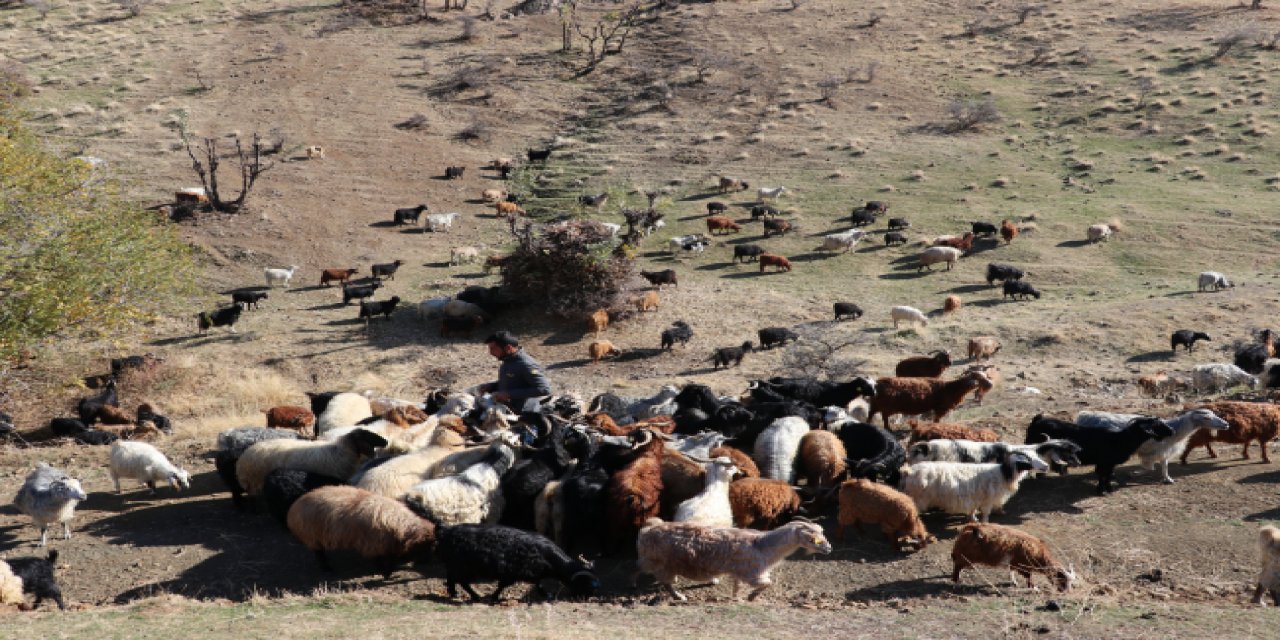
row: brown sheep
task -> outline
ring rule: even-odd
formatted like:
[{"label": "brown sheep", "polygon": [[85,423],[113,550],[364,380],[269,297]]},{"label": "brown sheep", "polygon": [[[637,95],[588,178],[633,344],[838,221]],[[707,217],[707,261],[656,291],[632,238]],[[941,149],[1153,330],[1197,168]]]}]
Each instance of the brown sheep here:
[{"label": "brown sheep", "polygon": [[812,430],[801,437],[796,460],[798,474],[806,479],[808,488],[827,488],[835,485],[839,477],[845,472],[847,452],[843,443],[836,434],[825,430]]},{"label": "brown sheep", "polygon": [[735,526],[739,527],[766,530],[773,529],[787,522],[799,512],[801,502],[800,496],[786,481],[760,478],[745,478],[730,483],[729,495]]},{"label": "brown sheep", "polygon": [[721,446],[709,450],[709,458],[725,457],[729,457],[732,461],[739,471],[739,478],[759,478],[761,474],[755,462],[744,452],[738,449],[728,446]]},{"label": "brown sheep", "polygon": [[948,352],[939,349],[928,356],[914,356],[900,361],[895,367],[895,375],[900,378],[911,377],[936,378],[942,376],[945,371],[952,363]]},{"label": "brown sheep", "polygon": [[1252,601],[1255,604],[1261,604],[1264,594],[1269,592],[1275,605],[1280,607],[1280,528],[1268,525],[1261,528],[1259,532],[1259,546],[1262,568],[1260,572]]},{"label": "brown sheep", "polygon": [[621,350],[607,340],[597,340],[589,344],[588,351],[593,363],[598,364],[602,358],[621,355]]},{"label": "brown sheep", "polygon": [[658,516],[663,489],[662,474],[662,462],[665,446],[663,440],[650,431],[645,431],[633,448],[637,451],[636,457],[611,477],[605,489],[605,514],[608,530],[606,536],[611,547],[615,551],[634,544],[636,535],[647,520]]},{"label": "brown sheep", "polygon": [[322,567],[328,569],[325,552],[340,550],[351,550],[366,558],[375,559],[384,576],[389,578],[397,563],[407,560],[428,560],[434,543],[435,526],[429,521],[418,516],[400,501],[350,486],[330,486],[313,490],[300,497],[288,510],[287,527],[305,546],[315,552]]},{"label": "brown sheep", "polygon": [[1012,240],[1018,235],[1019,231],[1010,220],[1006,219],[1001,221],[1000,233],[1001,237],[1005,240],[1006,244],[1011,244]]},{"label": "brown sheep", "polygon": [[1044,541],[1030,534],[1003,525],[970,523],[964,526],[956,539],[952,552],[954,566],[952,581],[959,583],[961,570],[979,564],[998,567],[1007,564],[1011,572],[1016,572],[1026,579],[1028,588],[1032,587],[1032,573],[1041,573],[1054,582],[1059,591],[1068,591],[1076,576],[1071,567],[1065,568],[1055,560]]},{"label": "brown sheep", "polygon": [[742,227],[738,224],[729,218],[721,216],[711,216],[706,219],[706,225],[710,234],[715,235],[717,231],[722,231],[727,232],[732,231],[736,233],[741,231]]},{"label": "brown sheep", "polygon": [[971,338],[968,343],[968,357],[972,360],[982,360],[991,358],[1000,350],[1002,346],[998,339],[988,336],[978,336],[980,337]]},{"label": "brown sheep", "polygon": [[505,201],[495,203],[496,216],[504,218],[511,216],[524,216],[528,214],[516,203]]},{"label": "brown sheep", "polygon": [[1180,459],[1183,464],[1187,464],[1187,458],[1193,449],[1203,446],[1207,449],[1210,459],[1218,457],[1211,447],[1214,442],[1237,444],[1243,444],[1242,459],[1249,459],[1249,444],[1256,439],[1261,446],[1262,463],[1269,463],[1268,443],[1280,434],[1280,407],[1269,404],[1246,402],[1224,401],[1204,404],[1199,408],[1207,408],[1229,423],[1230,427],[1224,431],[1197,430],[1189,439]]},{"label": "brown sheep", "polygon": [[942,236],[935,239],[932,246],[947,246],[955,248],[967,253],[972,247],[975,238],[974,233],[972,231],[964,233],[962,236]]},{"label": "brown sheep", "polygon": [[980,386],[983,377],[981,373],[969,372],[953,380],[945,381],[939,378],[921,378],[899,377],[881,378],[876,381],[876,394],[871,398],[868,416],[868,421],[877,414],[881,415],[886,429],[888,429],[890,416],[898,414],[917,415],[932,412],[933,421],[939,421],[963,402],[966,396]]},{"label": "brown sheep", "polygon": [[759,255],[760,272],[763,273],[768,266],[774,266],[776,272],[786,271],[789,272],[793,269],[791,263],[786,257],[766,253]]},{"label": "brown sheep", "polygon": [[314,426],[317,417],[306,407],[287,405],[282,405],[262,410],[266,417],[266,428],[275,428],[290,429],[306,436]]},{"label": "brown sheep", "polygon": [[949,295],[944,299],[943,314],[948,315],[957,312],[962,306],[962,301],[960,297],[955,295]]},{"label": "brown sheep", "polygon": [[110,405],[103,405],[99,410],[97,414],[97,419],[101,421],[104,425],[131,425],[135,422],[133,416],[121,408]]},{"label": "brown sheep", "polygon": [[344,284],[350,280],[358,271],[356,268],[348,269],[335,268],[331,269],[325,269],[321,272],[320,285],[324,286],[328,286],[333,282]]},{"label": "brown sheep", "polygon": [[591,333],[598,338],[600,334],[608,327],[609,321],[609,315],[607,311],[603,309],[599,309],[588,316],[587,321],[587,332]]},{"label": "brown sheep", "polygon": [[483,265],[484,271],[487,275],[495,268],[501,271],[510,257],[509,255],[492,255],[485,258]]},{"label": "brown sheep", "polygon": [[676,425],[675,421],[671,416],[661,415],[649,418],[626,425],[619,425],[605,412],[586,414],[585,419],[588,424],[607,435],[616,436],[625,436],[638,429],[648,429],[669,435],[674,432]]},{"label": "brown sheep", "polygon": [[657,291],[649,291],[644,294],[634,296],[629,299],[629,303],[635,307],[640,312],[656,311],[659,307],[660,299]]},{"label": "brown sheep", "polygon": [[983,442],[1000,442],[1000,436],[992,430],[973,427],[957,423],[928,423],[922,424],[915,420],[907,420],[911,433],[908,444],[914,444],[918,442],[941,439],[955,440],[959,439]]},{"label": "brown sheep", "polygon": [[857,479],[843,482],[839,488],[839,499],[837,541],[843,542],[846,528],[851,525],[861,534],[861,522],[879,525],[884,536],[902,551],[913,549],[918,550],[930,543],[936,542],[936,537],[930,535],[920,519],[916,506],[911,498],[888,486],[864,479]]},{"label": "brown sheep", "polygon": [[427,422],[431,417],[418,407],[411,405],[404,405],[391,408],[382,414],[383,419],[393,424],[402,428],[407,428]]}]

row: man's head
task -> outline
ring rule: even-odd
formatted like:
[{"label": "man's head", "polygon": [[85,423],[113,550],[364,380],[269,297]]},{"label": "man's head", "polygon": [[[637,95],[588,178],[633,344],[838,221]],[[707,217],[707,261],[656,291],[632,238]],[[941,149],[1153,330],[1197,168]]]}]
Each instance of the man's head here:
[{"label": "man's head", "polygon": [[519,344],[517,338],[509,332],[503,331],[498,331],[485,339],[490,354],[494,357],[500,359],[515,353],[519,350]]}]

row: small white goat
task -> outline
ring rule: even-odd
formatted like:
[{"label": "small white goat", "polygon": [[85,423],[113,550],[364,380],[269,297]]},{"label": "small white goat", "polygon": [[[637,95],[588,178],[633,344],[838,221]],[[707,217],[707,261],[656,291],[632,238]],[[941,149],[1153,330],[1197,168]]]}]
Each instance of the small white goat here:
[{"label": "small white goat", "polygon": [[479,260],[481,249],[473,246],[464,246],[462,247],[455,247],[451,249],[450,265],[457,265],[473,263]]},{"label": "small white goat", "polygon": [[853,229],[841,233],[831,234],[824,237],[823,243],[818,250],[847,253],[850,251],[866,236],[866,232],[860,229]]},{"label": "small white goat", "polygon": [[704,489],[700,494],[679,503],[673,521],[712,527],[733,527],[733,514],[729,498],[729,484],[739,470],[728,457],[718,457],[714,459],[705,461],[706,472]]},{"label": "small white goat", "polygon": [[298,268],[296,265],[292,265],[286,269],[276,268],[268,268],[264,269],[265,280],[268,287],[274,287],[279,284],[283,284],[285,288],[289,287],[291,280]]},{"label": "small white goat", "polygon": [[784,186],[778,186],[780,187],[768,188],[763,187],[758,189],[758,194],[759,202],[763,203],[767,200],[776,200],[782,196],[788,189]]},{"label": "small white goat", "polygon": [[[1219,431],[1228,429],[1231,425],[1208,408],[1197,408],[1175,417],[1161,420],[1173,430],[1173,435],[1159,440],[1148,439],[1135,451],[1145,468],[1154,470],[1156,462],[1161,463],[1163,480],[1165,484],[1175,483],[1168,473],[1169,461],[1181,455],[1185,448],[1188,440],[1195,432],[1201,429]],[[1083,426],[1111,427],[1122,429],[1132,420],[1143,416],[1139,414],[1130,414],[1088,411],[1082,411],[1076,415],[1075,422]]]},{"label": "small white goat", "polygon": [[989,522],[990,512],[1003,506],[1017,490],[1021,481],[1036,467],[1031,459],[1020,453],[1013,453],[1001,464],[972,464],[948,462],[923,462],[911,465],[904,470],[900,490],[912,498],[921,514],[935,505],[949,513],[962,514],[977,522],[976,514],[981,513],[982,522]]},{"label": "small white goat", "polygon": [[448,213],[433,213],[426,216],[424,225],[426,230],[434,232],[450,230],[455,221],[462,215],[456,212],[450,212]]},{"label": "small white goat", "polygon": [[899,322],[909,322],[923,326],[928,326],[928,321],[926,315],[918,309],[910,306],[896,306],[891,309],[891,316],[893,320],[895,330],[899,327]]},{"label": "small white goat", "polygon": [[188,472],[172,464],[163,453],[153,446],[143,442],[118,440],[112,445],[109,462],[109,473],[118,494],[122,492],[121,479],[134,479],[142,481],[155,495],[157,482],[168,482],[174,490],[189,489],[190,485]]}]

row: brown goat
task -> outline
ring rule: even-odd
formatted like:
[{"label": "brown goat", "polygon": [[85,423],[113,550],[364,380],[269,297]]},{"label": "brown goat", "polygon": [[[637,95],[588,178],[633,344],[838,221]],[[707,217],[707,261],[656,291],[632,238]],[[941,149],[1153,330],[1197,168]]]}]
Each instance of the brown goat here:
[{"label": "brown goat", "polygon": [[134,417],[121,408],[110,405],[103,405],[99,410],[97,414],[97,419],[106,425],[132,425],[134,422]]},{"label": "brown goat", "polygon": [[825,430],[811,430],[801,438],[796,459],[798,474],[806,479],[808,488],[827,488],[835,485],[839,477],[845,472],[847,452],[843,443],[836,434]]},{"label": "brown goat", "polygon": [[647,430],[633,448],[638,452],[635,458],[611,477],[606,487],[605,517],[609,527],[607,537],[612,549],[616,551],[634,544],[636,535],[647,519],[658,516],[663,485],[662,478],[662,462],[665,446],[663,440]]},{"label": "brown goat", "polygon": [[920,519],[916,506],[911,498],[893,488],[864,479],[857,479],[843,482],[839,488],[839,499],[837,541],[843,542],[846,528],[851,525],[861,534],[861,522],[879,525],[884,537],[903,551],[913,548],[917,550],[937,540],[935,536],[930,535]]},{"label": "brown goat", "polygon": [[608,327],[609,321],[609,315],[607,311],[603,309],[599,309],[588,316],[587,321],[587,331],[591,333],[598,338],[600,334]]},{"label": "brown goat", "polygon": [[1005,241],[1009,245],[1012,241],[1019,233],[1018,229],[1010,220],[1006,219],[1001,221],[1000,234]]},{"label": "brown goat", "polygon": [[312,411],[305,407],[289,405],[282,405],[262,410],[266,417],[267,428],[276,428],[289,429],[308,436],[310,430],[315,426],[316,417]]},{"label": "brown goat", "polygon": [[729,494],[735,527],[771,530],[787,522],[798,513],[801,503],[800,496],[786,481],[760,478],[745,478],[730,483]]},{"label": "brown goat", "polygon": [[640,312],[656,311],[659,307],[660,299],[657,291],[649,291],[644,294],[631,297],[628,302],[632,305]]},{"label": "brown goat", "polygon": [[922,424],[915,420],[908,420],[907,424],[910,429],[909,445],[924,441],[940,439],[948,439],[952,440],[961,439],[982,442],[1000,442],[1000,436],[992,430],[973,427],[958,423],[926,423]]},{"label": "brown goat", "polygon": [[986,395],[993,390],[995,386],[1001,379],[999,371],[995,365],[991,364],[984,364],[980,365],[972,365],[965,372],[978,372],[984,376],[980,380],[979,389],[975,392],[974,399],[976,404],[981,404]]},{"label": "brown goat", "polygon": [[347,282],[357,273],[358,269],[343,269],[336,268],[332,269],[325,269],[321,272],[320,285],[327,286],[332,282],[336,282],[343,284]]},{"label": "brown goat", "polygon": [[510,216],[523,216],[527,213],[517,203],[505,201],[495,203],[495,207],[496,215],[503,218]]},{"label": "brown goat", "polygon": [[620,356],[623,352],[608,340],[597,340],[589,344],[588,352],[593,364],[598,364],[602,358],[612,356]]},{"label": "brown goat", "polygon": [[1075,577],[1071,567],[1064,568],[1056,560],[1041,539],[1011,527],[993,524],[970,523],[964,526],[956,539],[952,552],[954,566],[952,580],[959,584],[961,571],[977,564],[997,567],[1007,565],[1011,572],[1016,572],[1026,579],[1028,588],[1032,587],[1032,573],[1040,573],[1052,580],[1059,591],[1068,591]]},{"label": "brown goat", "polygon": [[936,378],[941,376],[952,363],[948,352],[939,350],[928,356],[916,356],[904,359],[897,364],[895,371],[896,377],[915,377]]},{"label": "brown goat", "polygon": [[1192,434],[1180,459],[1183,464],[1187,464],[1187,458],[1193,449],[1203,446],[1207,449],[1210,458],[1218,458],[1212,447],[1212,443],[1243,444],[1242,459],[1249,459],[1249,444],[1256,439],[1261,447],[1262,463],[1269,463],[1268,444],[1280,434],[1280,407],[1270,404],[1247,402],[1224,401],[1204,404],[1198,408],[1208,408],[1231,425],[1228,429],[1220,431],[1201,429]]},{"label": "brown goat", "polygon": [[871,397],[868,420],[880,413],[887,430],[890,417],[897,414],[917,415],[932,412],[933,421],[939,421],[963,402],[966,396],[981,385],[982,373],[968,372],[953,380],[945,381],[939,378],[923,378],[901,377],[880,378],[876,382],[876,395]]},{"label": "brown goat", "polygon": [[785,271],[789,272],[793,269],[791,263],[786,257],[765,253],[759,256],[760,272],[763,273],[768,266],[774,266],[776,272]]},{"label": "brown goat", "polygon": [[949,246],[959,249],[963,252],[971,251],[975,236],[972,231],[964,233],[962,236],[945,236],[939,237],[934,240],[933,246]]},{"label": "brown goat", "polygon": [[996,338],[988,336],[979,336],[969,340],[967,355],[972,360],[979,360],[991,358],[1001,349],[1002,345]]},{"label": "brown goat", "polygon": [[726,217],[720,216],[711,216],[706,219],[706,225],[710,234],[715,235],[717,231],[723,231],[727,233],[729,231],[738,232],[742,229],[741,225]]},{"label": "brown goat", "polygon": [[747,454],[740,450],[729,446],[723,446],[714,448],[709,451],[709,458],[725,457],[729,457],[732,461],[739,471],[739,478],[759,478],[761,474],[756,464]]}]

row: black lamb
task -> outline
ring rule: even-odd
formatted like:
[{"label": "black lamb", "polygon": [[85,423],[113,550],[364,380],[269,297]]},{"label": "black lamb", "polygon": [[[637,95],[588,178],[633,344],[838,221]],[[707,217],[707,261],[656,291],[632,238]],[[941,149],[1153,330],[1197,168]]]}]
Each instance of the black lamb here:
[{"label": "black lamb", "polygon": [[1184,346],[1188,352],[1193,349],[1195,343],[1200,340],[1211,341],[1210,336],[1205,333],[1184,329],[1175,331],[1171,336],[1171,350],[1175,351],[1178,346]]},{"label": "black lamb", "polygon": [[988,263],[986,275],[986,280],[989,286],[994,286],[996,281],[1020,280],[1026,274],[1020,269],[1011,265],[996,263]]},{"label": "black lamb", "polygon": [[838,321],[845,318],[859,319],[863,314],[863,310],[857,304],[849,302],[837,302],[833,304],[834,315],[834,319]]},{"label": "black lamb", "polygon": [[734,261],[746,263],[758,261],[759,256],[765,252],[764,248],[755,244],[734,245]]},{"label": "black lamb", "polygon": [[1098,479],[1097,492],[1099,496],[1114,490],[1112,483],[1114,469],[1129,459],[1143,443],[1150,439],[1159,440],[1172,436],[1172,429],[1161,419],[1149,417],[1136,418],[1123,428],[1082,426],[1071,422],[1036,415],[1030,423],[1025,440],[1026,444],[1036,444],[1055,439],[1068,440],[1080,446],[1078,457],[1082,465],[1093,465]]},{"label": "black lamb", "polygon": [[863,208],[853,209],[851,216],[851,224],[855,227],[860,227],[874,224],[876,220],[875,212]]},{"label": "black lamb", "polygon": [[505,504],[500,520],[500,524],[532,531],[535,527],[535,503],[548,483],[564,474],[574,458],[565,447],[566,428],[554,428],[547,444],[516,464],[501,477],[500,485]]},{"label": "black lamb", "polygon": [[1002,299],[1006,297],[1012,297],[1015,301],[1020,299],[1024,300],[1028,300],[1032,297],[1038,300],[1042,294],[1029,283],[1019,280],[1006,280],[1003,285],[1003,292]]},{"label": "black lamb", "polygon": [[379,315],[383,315],[388,320],[401,300],[400,296],[394,296],[388,300],[380,301],[361,301],[359,314],[358,318],[369,320],[375,318]]},{"label": "black lamb", "polygon": [[998,232],[998,227],[992,223],[980,221],[971,222],[971,231],[975,236],[986,235],[995,236]]},{"label": "black lamb", "polygon": [[686,346],[688,342],[693,336],[693,332],[690,326],[684,320],[678,320],[673,323],[671,327],[663,330],[661,333],[661,349],[671,349],[677,341],[683,346]]},{"label": "black lamb", "polygon": [[59,554],[57,550],[51,550],[46,558],[32,557],[21,557],[5,559],[1,562],[8,564],[14,575],[22,580],[23,592],[27,594],[31,594],[35,597],[33,608],[38,608],[45,598],[51,598],[61,611],[66,609],[61,590],[54,575],[54,566],[57,561]]},{"label": "black lamb", "polygon": [[782,345],[789,341],[793,342],[799,340],[799,335],[793,331],[789,329],[781,327],[769,327],[758,330],[758,335],[762,348],[767,349],[771,348],[776,345]]},{"label": "black lamb", "polygon": [[231,306],[217,309],[211,312],[208,311],[197,314],[198,331],[202,335],[208,330],[212,328],[225,326],[234,333],[234,325],[238,320],[242,311],[242,304],[236,303]]},{"label": "black lamb", "polygon": [[751,352],[754,346],[751,341],[744,341],[741,346],[733,347],[723,347],[716,350],[710,359],[714,362],[714,368],[718,369],[722,366],[729,368],[731,361],[734,366],[740,366],[745,354]]},{"label": "black lamb", "polygon": [[843,424],[837,433],[846,450],[846,461],[849,475],[856,478],[877,479],[896,487],[901,477],[900,470],[906,460],[906,452],[895,436],[881,427],[866,423],[853,421]]},{"label": "black lamb", "polygon": [[360,285],[344,285],[343,290],[343,304],[346,305],[352,300],[362,300],[373,296],[376,289],[383,285],[378,282],[371,282],[371,283]]},{"label": "black lamb", "polygon": [[1261,374],[1265,367],[1266,360],[1274,356],[1275,352],[1274,343],[1274,334],[1270,329],[1265,329],[1258,334],[1260,342],[1238,349],[1235,354],[1234,361],[1236,366],[1253,375]]},{"label": "black lamb", "polygon": [[237,303],[241,305],[246,309],[260,309],[259,302],[269,297],[267,292],[251,291],[236,291],[232,293],[233,303]]},{"label": "black lamb", "polygon": [[545,594],[540,583],[543,579],[553,578],[566,585],[575,596],[590,597],[601,587],[598,579],[591,571],[592,565],[580,559],[572,559],[559,547],[542,535],[509,527],[464,524],[438,528],[436,532],[436,552],[445,564],[447,589],[450,597],[456,598],[459,584],[475,602],[481,600],[471,584],[477,581],[497,581],[497,587],[489,597],[490,602],[498,603],[505,588],[519,582],[531,583]]},{"label": "black lamb", "polygon": [[82,433],[88,430],[87,425],[80,420],[72,418],[52,418],[49,423],[49,429],[54,435],[61,436],[74,436]]},{"label": "black lamb", "polygon": [[85,431],[72,434],[73,439],[78,443],[89,445],[109,445],[120,439],[119,436],[113,433],[106,431],[94,429],[86,429]]}]

